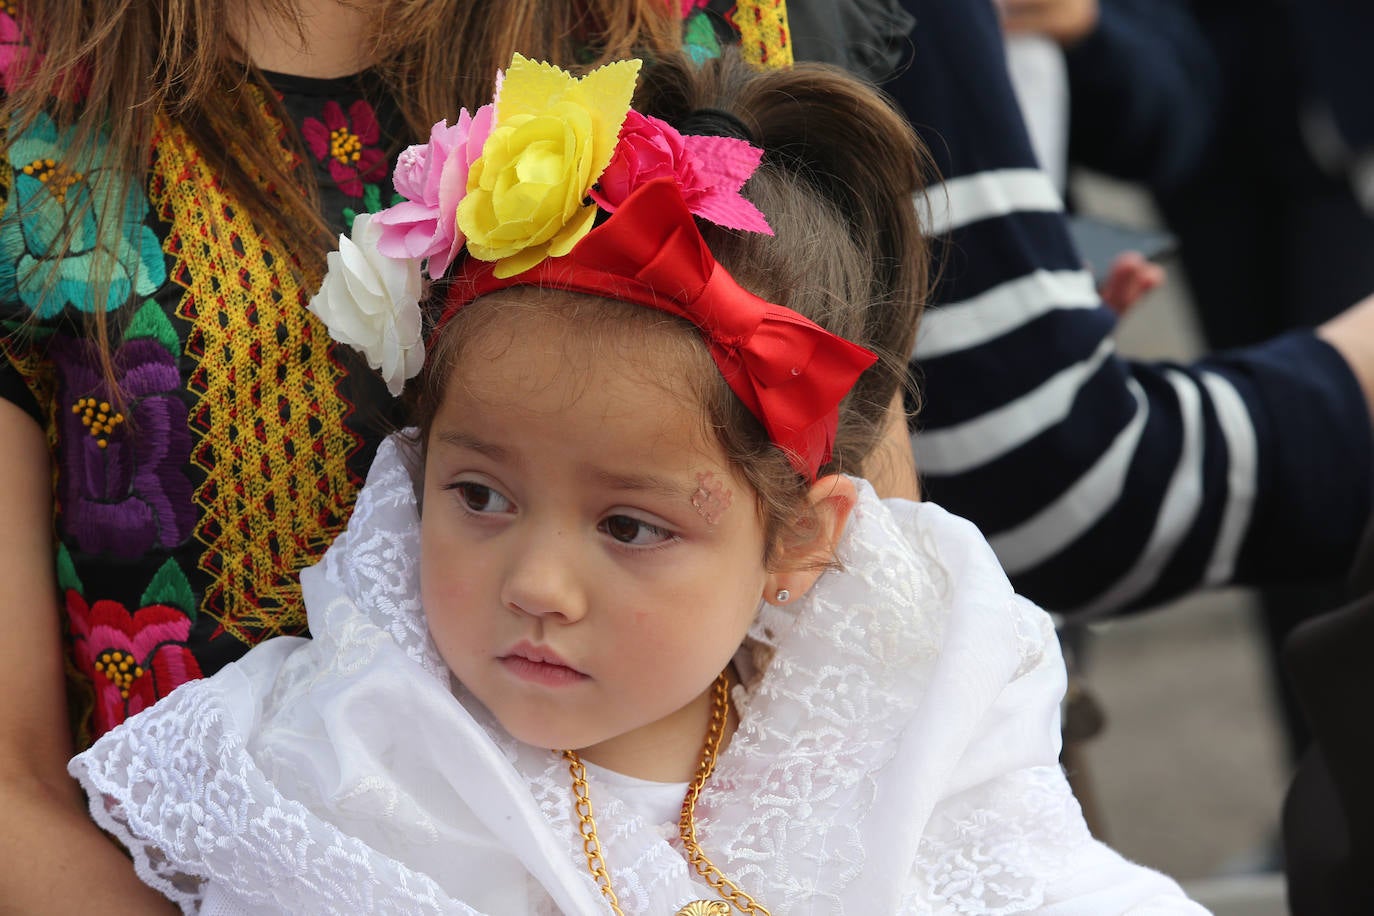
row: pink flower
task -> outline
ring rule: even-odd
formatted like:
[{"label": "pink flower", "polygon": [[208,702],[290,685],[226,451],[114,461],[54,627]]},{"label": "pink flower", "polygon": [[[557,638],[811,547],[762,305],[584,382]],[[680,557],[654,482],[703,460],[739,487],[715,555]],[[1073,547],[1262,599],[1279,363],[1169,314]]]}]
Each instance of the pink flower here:
[{"label": "pink flower", "polygon": [[304,119],[301,126],[302,136],[312,153],[322,162],[327,162],[330,175],[343,193],[355,197],[363,197],[364,183],[376,181],[386,173],[386,154],[377,145],[381,140],[380,128],[372,108],[365,100],[357,100],[350,106],[346,117],[337,101],[329,100],[322,111],[323,121],[312,117]]},{"label": "pink flower", "polygon": [[7,91],[13,91],[27,71],[41,63],[41,55],[32,52],[22,34],[17,22],[10,13],[0,11],[0,86]]},{"label": "pink flower", "polygon": [[394,188],[407,199],[376,214],[372,222],[382,228],[377,248],[389,258],[427,258],[430,277],[437,279],[442,275],[464,243],[465,237],[456,225],[457,206],[466,192],[469,167],[480,155],[494,120],[493,105],[481,106],[474,117],[462,110],[456,125],[450,127],[444,119],[433,126],[428,144],[412,145],[399,156],[393,177]]},{"label": "pink flower", "polygon": [[665,121],[630,110],[625,119],[614,156],[590,194],[601,208],[613,212],[636,188],[656,179],[670,177],[675,180],[690,212],[724,227],[773,234],[763,214],[739,193],[743,185],[756,169],[763,152],[740,139],[712,136],[683,135]]},{"label": "pink flower", "polygon": [[131,614],[122,604],[105,598],[90,604],[72,588],[65,595],[72,637],[76,667],[92,681],[96,697],[93,726],[97,736],[151,705],[183,683],[202,677],[201,668],[185,644],[192,621],[178,609],[162,604],[147,605]]},{"label": "pink flower", "polygon": [[[0,2],[0,88],[7,92],[17,91],[22,85],[43,62],[44,55],[34,49],[22,32],[13,12],[13,4]],[[89,87],[89,68],[83,63],[61,76],[54,90],[57,98],[79,102],[83,100]]]},{"label": "pink flower", "polygon": [[685,19],[695,11],[706,7],[709,0],[680,0],[680,15],[682,19]]}]

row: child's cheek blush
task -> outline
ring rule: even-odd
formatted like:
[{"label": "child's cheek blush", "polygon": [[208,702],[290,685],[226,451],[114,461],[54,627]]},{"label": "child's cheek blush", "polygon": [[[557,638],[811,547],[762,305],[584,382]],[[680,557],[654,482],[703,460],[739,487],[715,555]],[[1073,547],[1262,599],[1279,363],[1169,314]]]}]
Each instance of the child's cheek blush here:
[{"label": "child's cheek blush", "polygon": [[712,472],[702,472],[697,474],[698,486],[691,498],[691,503],[701,517],[709,524],[713,525],[717,523],[731,504],[732,494]]}]

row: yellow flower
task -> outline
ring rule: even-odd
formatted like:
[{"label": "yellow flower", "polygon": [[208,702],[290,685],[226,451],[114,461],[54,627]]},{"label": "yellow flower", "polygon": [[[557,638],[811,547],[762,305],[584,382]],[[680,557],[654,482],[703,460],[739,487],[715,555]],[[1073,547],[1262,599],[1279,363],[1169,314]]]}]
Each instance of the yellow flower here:
[{"label": "yellow flower", "polygon": [[494,126],[477,160],[470,167],[466,194],[458,205],[457,224],[466,237],[469,254],[482,260],[497,261],[496,276],[508,277],[528,269],[548,257],[565,255],[591,229],[597,208],[586,200],[589,191],[611,160],[641,66],[638,59],[611,63],[579,79],[550,64],[530,61],[517,53],[500,86]]}]

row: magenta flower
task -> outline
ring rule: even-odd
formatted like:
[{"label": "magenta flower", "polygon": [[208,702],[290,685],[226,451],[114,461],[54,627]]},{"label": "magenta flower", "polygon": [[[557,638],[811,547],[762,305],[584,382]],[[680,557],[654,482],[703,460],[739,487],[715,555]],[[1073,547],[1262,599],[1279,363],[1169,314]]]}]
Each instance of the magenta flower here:
[{"label": "magenta flower", "polygon": [[380,128],[372,108],[366,101],[358,100],[349,106],[347,117],[338,103],[331,100],[324,105],[322,120],[307,117],[301,124],[302,136],[313,155],[322,162],[327,162],[330,175],[343,193],[356,198],[364,195],[364,182],[375,182],[386,175],[386,155],[378,146],[381,138]]},{"label": "magenta flower", "polygon": [[89,604],[75,589],[68,589],[65,596],[76,668],[90,678],[95,690],[93,733],[98,736],[151,705],[183,683],[203,676],[200,667],[185,643],[192,623],[184,613],[168,605],[152,604],[131,613],[119,602],[105,599]]},{"label": "magenta flower", "polygon": [[755,172],[763,152],[741,139],[713,136],[683,135],[665,121],[631,110],[626,117],[613,158],[590,193],[601,208],[613,213],[638,187],[656,179],[668,177],[674,179],[690,212],[724,227],[773,234],[764,215],[740,193],[743,183]]},{"label": "magenta flower", "polygon": [[372,224],[382,227],[378,249],[389,258],[428,258],[428,270],[432,279],[441,277],[467,239],[456,224],[457,206],[466,192],[469,167],[480,155],[494,121],[493,105],[480,107],[474,117],[461,109],[457,124],[450,127],[444,119],[433,126],[428,144],[414,145],[405,150],[398,159],[393,178],[394,189],[407,199],[376,214]]},{"label": "magenta flower", "polygon": [[0,10],[0,85],[7,91],[13,90],[26,72],[41,61],[41,56],[32,52],[22,35],[17,22],[10,13]]}]

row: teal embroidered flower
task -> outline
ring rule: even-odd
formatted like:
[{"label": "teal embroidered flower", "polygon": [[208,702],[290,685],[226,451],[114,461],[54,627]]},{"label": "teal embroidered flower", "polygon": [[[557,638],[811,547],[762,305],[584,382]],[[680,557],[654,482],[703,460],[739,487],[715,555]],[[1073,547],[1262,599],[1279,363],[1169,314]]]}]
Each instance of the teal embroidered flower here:
[{"label": "teal embroidered flower", "polygon": [[[14,181],[0,224],[0,300],[21,301],[40,318],[51,318],[69,306],[84,312],[117,309],[135,296],[148,297],[166,281],[166,261],[156,234],[143,222],[150,207],[142,187],[133,187],[124,195],[116,165],[107,162],[103,145],[81,160],[64,159],[73,139],[74,128],[59,131],[50,118],[41,114],[29,129],[14,140],[7,151]],[[74,223],[69,249],[63,250],[69,217]],[[100,238],[97,230],[103,225],[108,237]],[[108,276],[107,290],[101,280]]]}]

